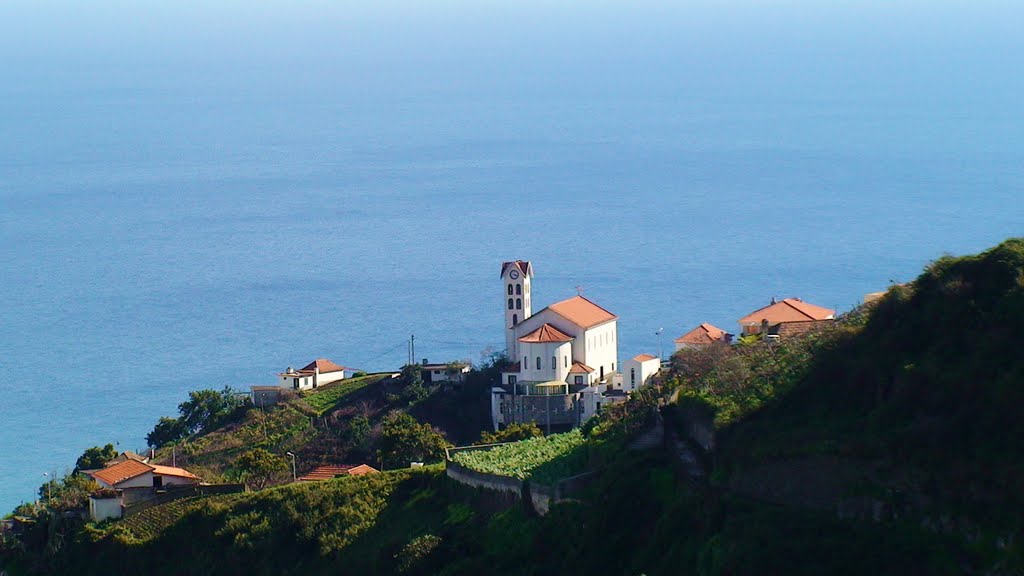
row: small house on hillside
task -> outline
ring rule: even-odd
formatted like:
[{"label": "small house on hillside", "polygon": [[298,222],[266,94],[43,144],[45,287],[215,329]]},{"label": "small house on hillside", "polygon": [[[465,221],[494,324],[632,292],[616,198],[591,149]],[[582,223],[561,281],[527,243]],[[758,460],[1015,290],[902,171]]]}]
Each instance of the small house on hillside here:
[{"label": "small house on hillside", "polygon": [[707,346],[712,344],[721,343],[730,344],[734,335],[706,322],[701,324],[696,328],[674,340],[676,351],[686,348],[691,348]]},{"label": "small house on hillside", "polygon": [[174,485],[193,485],[199,483],[199,478],[186,470],[181,468],[145,463],[130,458],[102,469],[93,471],[88,473],[102,488],[119,489],[146,487],[157,488]]},{"label": "small house on hillside", "polygon": [[313,389],[326,384],[340,380],[345,378],[345,368],[327,359],[321,358],[315,360],[299,370],[295,370],[290,367],[284,372],[278,374],[280,381],[279,387],[290,388],[294,390],[302,390]]},{"label": "small house on hillside", "polygon": [[359,465],[330,465],[320,466],[304,476],[297,478],[301,482],[312,482],[347,476],[357,476],[380,473],[378,470],[364,463]]},{"label": "small house on hillside", "polygon": [[776,302],[773,297],[771,304],[755,311],[740,319],[739,322],[744,336],[753,335],[785,337],[803,333],[835,319],[835,310],[829,309],[804,302],[798,298],[789,298]]},{"label": "small house on hillside", "polygon": [[658,357],[648,354],[641,354],[622,363],[622,389],[627,392],[631,392],[644,385],[661,369],[661,362]]},{"label": "small house on hillside", "polygon": [[423,382],[432,384],[449,383],[461,383],[466,375],[470,372],[470,365],[465,362],[454,362],[446,364],[429,363],[424,357],[421,367],[421,375]]}]

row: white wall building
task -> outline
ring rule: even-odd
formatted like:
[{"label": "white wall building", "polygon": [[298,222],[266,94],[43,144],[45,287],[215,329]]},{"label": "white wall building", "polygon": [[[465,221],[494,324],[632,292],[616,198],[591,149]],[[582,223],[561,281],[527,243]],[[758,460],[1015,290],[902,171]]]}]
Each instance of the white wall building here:
[{"label": "white wall building", "polygon": [[[534,274],[532,264],[526,261],[512,261],[502,263],[501,271],[503,306],[505,313],[506,352],[513,365],[502,374],[501,388],[495,388],[492,394],[492,419],[495,427],[512,421],[535,420],[539,410],[547,421],[555,413],[559,424],[579,424],[582,414],[592,412],[584,407],[583,390],[589,388],[604,395],[618,369],[617,346],[617,316],[581,295],[557,302],[532,315],[531,280]],[[599,401],[594,400],[594,412]]]},{"label": "white wall building", "polygon": [[648,383],[651,378],[661,369],[661,362],[659,358],[655,356],[647,354],[641,354],[622,363],[622,391],[631,392]]},{"label": "white wall building", "polygon": [[327,359],[320,358],[315,360],[297,371],[290,367],[284,372],[278,374],[280,387],[296,390],[304,390],[313,389],[326,384],[340,380],[345,378],[345,368]]}]

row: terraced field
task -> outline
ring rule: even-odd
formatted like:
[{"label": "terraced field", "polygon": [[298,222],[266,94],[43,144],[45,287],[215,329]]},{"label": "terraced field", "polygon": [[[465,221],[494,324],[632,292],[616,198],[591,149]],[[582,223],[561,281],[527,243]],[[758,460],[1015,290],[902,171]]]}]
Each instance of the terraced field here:
[{"label": "terraced field", "polygon": [[587,467],[587,451],[586,440],[578,429],[567,433],[529,439],[518,442],[497,446],[488,450],[480,450],[457,452],[451,457],[454,461],[466,467],[480,472],[536,481],[549,484],[581,472]]},{"label": "terraced field", "polygon": [[339,382],[329,384],[303,395],[303,400],[321,416],[331,410],[347,396],[368,386],[389,378],[390,374],[371,374],[364,376],[346,379]]},{"label": "terraced field", "polygon": [[185,498],[150,508],[121,521],[119,525],[129,530],[136,539],[143,541],[156,537],[166,528],[188,513],[210,504],[215,501],[225,501],[239,497],[233,493],[228,495],[200,496]]}]

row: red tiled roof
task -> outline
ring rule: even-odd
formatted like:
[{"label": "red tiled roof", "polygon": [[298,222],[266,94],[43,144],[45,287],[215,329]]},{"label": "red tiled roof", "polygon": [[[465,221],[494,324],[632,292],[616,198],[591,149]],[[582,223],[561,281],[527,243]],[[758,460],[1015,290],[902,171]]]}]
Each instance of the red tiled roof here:
[{"label": "red tiled roof", "polygon": [[574,362],[571,367],[569,371],[570,374],[578,373],[587,374],[593,373],[595,370],[583,363],[579,362]]},{"label": "red tiled roof", "polygon": [[302,477],[298,478],[299,481],[320,481],[338,477],[349,476],[355,476],[376,473],[380,471],[365,464],[359,465],[330,465],[320,466]]},{"label": "red tiled roof", "polygon": [[739,324],[755,324],[766,320],[773,325],[785,322],[796,322],[812,320],[825,320],[834,318],[835,311],[830,309],[806,303],[796,298],[788,298],[760,309],[740,319]]},{"label": "red tiled roof", "polygon": [[546,308],[551,310],[575,324],[583,328],[590,328],[618,318],[617,316],[582,296],[576,296],[551,305]]},{"label": "red tiled roof", "polygon": [[185,469],[174,467],[158,465],[152,465],[154,474],[162,476],[170,476],[186,478],[198,480],[198,477]]},{"label": "red tiled roof", "polygon": [[519,270],[522,275],[527,276],[533,276],[533,271],[531,261],[515,260],[516,261],[507,261],[502,263],[500,276],[504,276],[506,272],[510,267],[514,267]]},{"label": "red tiled roof", "polygon": [[657,357],[649,354],[640,354],[632,359],[639,362],[643,362],[657,359]]},{"label": "red tiled roof", "polygon": [[726,340],[727,332],[708,323],[701,323],[698,327],[676,339],[674,342],[684,344],[709,344],[718,341]]},{"label": "red tiled roof", "polygon": [[552,325],[545,323],[532,332],[519,338],[518,341],[522,342],[531,343],[564,342],[573,341],[572,337],[560,331]]},{"label": "red tiled roof", "polygon": [[92,477],[105,483],[111,486],[115,486],[120,483],[154,470],[153,466],[134,460],[126,460],[91,473]]},{"label": "red tiled roof", "polygon": [[327,359],[319,358],[321,359],[317,359],[301,369],[303,371],[312,371],[316,368],[318,368],[321,374],[329,372],[343,371],[345,368]]}]

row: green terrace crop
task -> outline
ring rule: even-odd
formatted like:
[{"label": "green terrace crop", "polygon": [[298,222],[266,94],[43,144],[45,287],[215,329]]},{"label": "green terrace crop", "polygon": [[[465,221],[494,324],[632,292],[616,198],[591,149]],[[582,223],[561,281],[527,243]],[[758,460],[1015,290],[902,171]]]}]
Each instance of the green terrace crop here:
[{"label": "green terrace crop", "polygon": [[326,385],[305,394],[303,399],[320,417],[335,407],[343,398],[364,388],[369,385],[377,383],[389,377],[389,374],[373,374],[364,376],[346,379]]},{"label": "green terrace crop", "polygon": [[578,428],[566,433],[528,439],[518,442],[496,446],[492,449],[457,452],[452,456],[454,461],[470,469],[485,473],[507,476],[525,480],[529,479],[548,484],[556,482],[562,478],[577,474],[585,469],[587,462],[587,447],[585,438]]}]

